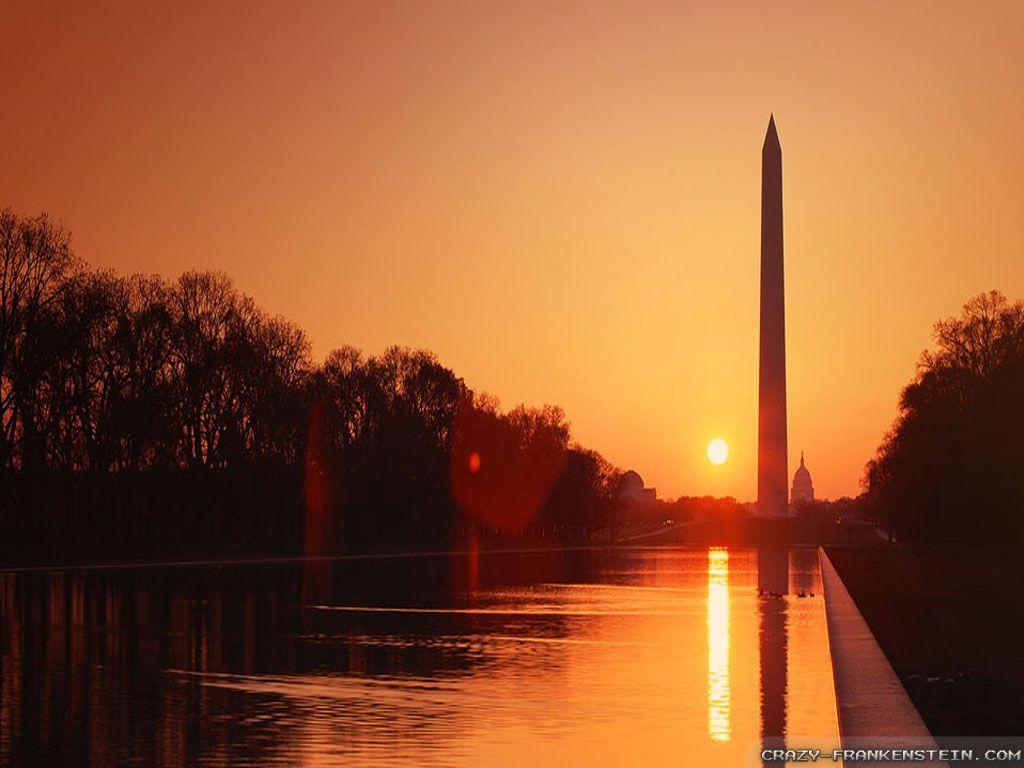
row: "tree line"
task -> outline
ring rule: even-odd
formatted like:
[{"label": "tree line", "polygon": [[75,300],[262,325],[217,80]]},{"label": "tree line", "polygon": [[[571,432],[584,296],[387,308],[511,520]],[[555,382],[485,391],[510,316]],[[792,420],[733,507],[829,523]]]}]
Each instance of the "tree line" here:
[{"label": "tree line", "polygon": [[393,347],[374,357],[345,346],[314,365],[307,336],[290,321],[269,315],[220,272],[187,272],[173,281],[146,275],[125,276],[90,268],[75,256],[68,231],[45,215],[23,218],[9,209],[0,214],[0,524],[8,552],[178,553],[208,551],[299,551],[326,553],[345,547],[374,547],[479,537],[584,539],[622,513],[618,492],[619,472],[594,452],[573,443],[564,413],[557,407],[501,409],[493,398],[473,391],[429,352]]},{"label": "tree line", "polygon": [[1016,543],[1024,536],[1024,306],[993,290],[970,299],[958,316],[939,321],[934,328],[935,347],[922,353],[914,379],[901,392],[898,417],[865,471],[866,499],[874,515],[903,540],[962,541]]},{"label": "tree line", "polygon": [[[565,414],[557,407],[500,409],[493,397],[473,391],[429,352],[393,347],[374,357],[344,346],[316,365],[302,329],[263,310],[220,272],[187,272],[174,280],[91,269],[75,256],[68,231],[44,215],[22,218],[8,208],[0,216],[0,551],[23,558],[46,553],[157,554],[243,551],[329,553],[343,548],[463,542],[473,538],[587,539],[618,524],[644,524],[642,512],[622,505],[619,472],[595,452],[573,443]],[[922,353],[915,378],[901,392],[898,417],[865,470],[863,502],[870,513],[904,540],[1019,541],[1024,533],[1024,304],[992,291],[969,300],[960,315],[935,324],[935,348]],[[694,517],[681,505],[670,517]]]}]

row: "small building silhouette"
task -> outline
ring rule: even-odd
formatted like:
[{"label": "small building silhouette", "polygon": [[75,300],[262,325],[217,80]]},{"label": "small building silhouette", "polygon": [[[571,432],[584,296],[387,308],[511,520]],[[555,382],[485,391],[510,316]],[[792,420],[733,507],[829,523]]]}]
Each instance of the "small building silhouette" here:
[{"label": "small building silhouette", "polygon": [[795,473],[793,479],[791,491],[791,504],[795,506],[812,502],[814,499],[814,490],[811,475],[805,465],[804,454],[801,452],[800,464]]},{"label": "small building silhouette", "polygon": [[650,502],[654,502],[657,498],[656,489],[652,487],[645,487],[642,477],[635,470],[630,470],[622,474],[619,494],[620,499],[630,504],[636,504]]}]

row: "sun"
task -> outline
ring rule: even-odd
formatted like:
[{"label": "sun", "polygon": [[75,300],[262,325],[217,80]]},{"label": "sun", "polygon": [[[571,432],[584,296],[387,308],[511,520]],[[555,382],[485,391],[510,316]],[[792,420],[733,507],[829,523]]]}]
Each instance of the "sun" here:
[{"label": "sun", "polygon": [[708,459],[712,464],[721,465],[727,460],[729,453],[729,446],[722,438],[715,438],[707,445],[707,455]]}]

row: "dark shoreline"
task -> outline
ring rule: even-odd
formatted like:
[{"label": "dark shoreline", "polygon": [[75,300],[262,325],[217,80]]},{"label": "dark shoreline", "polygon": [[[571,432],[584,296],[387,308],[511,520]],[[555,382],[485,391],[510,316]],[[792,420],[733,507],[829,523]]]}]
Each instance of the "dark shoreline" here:
[{"label": "dark shoreline", "polygon": [[[731,521],[696,521],[603,539],[494,539],[479,541],[475,548],[464,538],[448,542],[436,541],[368,549],[356,549],[307,555],[299,551],[186,551],[151,557],[142,556],[128,557],[108,552],[77,560],[71,557],[48,560],[29,558],[21,562],[12,557],[0,562],[0,572],[18,572],[199,566],[203,565],[401,558],[459,555],[475,551],[481,555],[521,552],[574,551],[622,548],[726,546],[749,547],[814,547],[834,544],[838,536],[836,525],[793,518],[779,520],[751,518]],[[855,532],[856,540],[881,545],[870,525],[860,524]]]},{"label": "dark shoreline", "polygon": [[632,545],[591,543],[587,544],[523,542],[517,542],[518,546],[478,548],[419,549],[409,548],[392,550],[362,551],[324,555],[278,554],[226,555],[218,554],[207,557],[183,557],[159,560],[131,561],[127,560],[87,561],[72,563],[0,565],[0,573],[15,573],[90,570],[114,570],[153,568],[195,567],[219,565],[236,565],[311,562],[333,562],[457,556],[475,553],[481,555],[504,554],[524,554],[550,552],[593,551],[615,548],[639,548]]},{"label": "dark shoreline", "polygon": [[1024,696],[1024,654],[1020,651],[1024,630],[1024,602],[1021,597],[1024,580],[1015,548],[932,546],[903,546],[896,548],[827,548],[828,555],[930,731],[941,741],[942,737],[1009,736],[1024,734],[1024,710],[1019,705]]}]

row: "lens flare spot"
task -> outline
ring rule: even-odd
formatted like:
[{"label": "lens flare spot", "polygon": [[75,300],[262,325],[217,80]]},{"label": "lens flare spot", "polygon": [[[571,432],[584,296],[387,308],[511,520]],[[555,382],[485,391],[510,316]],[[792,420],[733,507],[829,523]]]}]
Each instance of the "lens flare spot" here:
[{"label": "lens flare spot", "polygon": [[476,452],[471,452],[468,461],[469,470],[472,474],[476,474],[480,470],[482,461],[480,455]]}]

